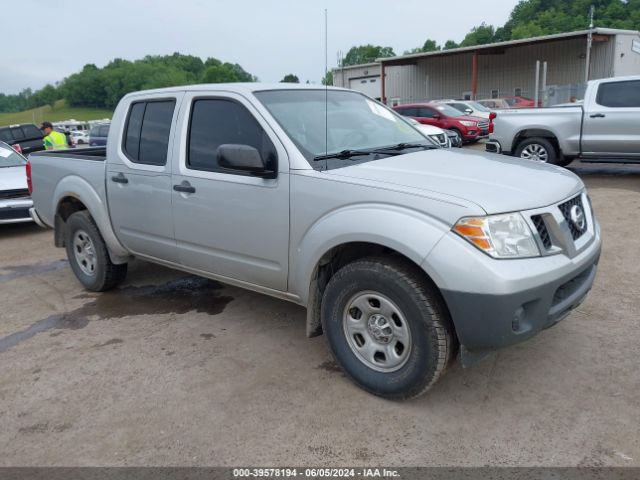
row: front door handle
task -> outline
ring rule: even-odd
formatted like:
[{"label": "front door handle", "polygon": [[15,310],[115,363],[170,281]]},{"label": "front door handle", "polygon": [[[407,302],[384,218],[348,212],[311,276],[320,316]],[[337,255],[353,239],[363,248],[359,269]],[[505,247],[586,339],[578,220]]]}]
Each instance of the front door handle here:
[{"label": "front door handle", "polygon": [[181,193],[195,193],[196,191],[195,187],[192,186],[187,182],[184,183],[176,185],[173,186],[173,190],[174,190]]},{"label": "front door handle", "polygon": [[590,115],[590,118],[605,118],[606,116],[607,115],[600,113],[596,113],[598,114],[594,114]]},{"label": "front door handle", "polygon": [[128,183],[128,179],[125,177],[123,173],[119,173],[118,175],[114,176],[111,177],[111,180],[116,183],[126,184]]}]

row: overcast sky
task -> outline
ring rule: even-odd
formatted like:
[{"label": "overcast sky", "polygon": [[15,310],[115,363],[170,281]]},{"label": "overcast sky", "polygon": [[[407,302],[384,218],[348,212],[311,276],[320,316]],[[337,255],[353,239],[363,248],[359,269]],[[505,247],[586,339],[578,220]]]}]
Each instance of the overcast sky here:
[{"label": "overcast sky", "polygon": [[101,67],[114,58],[137,59],[149,54],[169,54],[176,52],[238,63],[246,70],[267,82],[279,81],[287,73],[295,73],[301,80],[319,83],[324,74],[324,8],[328,10],[329,29],[328,52],[329,67],[335,66],[339,49],[346,53],[351,46],[369,43],[392,47],[397,54],[423,44],[426,38],[432,38],[443,44],[448,38],[459,42],[470,29],[484,21],[494,25],[503,25],[518,0],[450,0],[443,2],[420,0],[171,0],[48,1],[38,0],[20,0],[3,9],[2,35],[5,45],[0,62],[0,93],[16,93],[25,88],[39,89],[47,83],[54,83],[79,70],[89,62]]}]

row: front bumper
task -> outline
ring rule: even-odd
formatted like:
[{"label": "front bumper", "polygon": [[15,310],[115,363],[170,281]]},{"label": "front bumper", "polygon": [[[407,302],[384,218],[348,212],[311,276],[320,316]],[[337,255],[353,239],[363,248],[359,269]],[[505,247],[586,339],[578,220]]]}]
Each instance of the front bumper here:
[{"label": "front bumper", "polygon": [[29,198],[25,199],[0,200],[0,224],[6,224],[27,222],[31,222],[32,220],[29,214],[29,210],[33,205],[33,201]]},{"label": "front bumper", "polygon": [[600,228],[593,220],[593,235],[588,244],[571,258],[563,253],[527,259],[499,260],[493,259],[478,251],[464,240],[453,234],[447,234],[425,260],[423,267],[440,287],[461,345],[463,365],[470,365],[495,350],[527,340],[541,331],[554,325],[563,319],[582,302],[593,285],[601,250]]}]

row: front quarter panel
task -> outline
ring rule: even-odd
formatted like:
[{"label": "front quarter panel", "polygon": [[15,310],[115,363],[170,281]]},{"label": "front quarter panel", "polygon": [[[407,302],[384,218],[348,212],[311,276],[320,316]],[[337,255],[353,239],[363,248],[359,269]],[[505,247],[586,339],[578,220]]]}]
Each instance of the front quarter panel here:
[{"label": "front quarter panel", "polygon": [[373,186],[358,185],[347,182],[324,178],[325,174],[321,172],[311,172],[292,176],[290,262],[289,292],[300,298],[300,304],[307,305],[309,288],[316,266],[324,254],[337,246],[357,242],[372,243],[395,250],[419,265],[458,218],[467,215],[478,214],[478,211],[429,198],[421,197]]}]

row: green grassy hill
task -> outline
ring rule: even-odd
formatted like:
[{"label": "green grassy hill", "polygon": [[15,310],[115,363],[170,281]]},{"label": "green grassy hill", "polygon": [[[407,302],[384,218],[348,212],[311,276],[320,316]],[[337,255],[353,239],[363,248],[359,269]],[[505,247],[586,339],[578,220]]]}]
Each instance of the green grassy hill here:
[{"label": "green grassy hill", "polygon": [[50,121],[52,122],[73,119],[78,120],[98,120],[106,118],[111,118],[113,112],[111,110],[88,108],[68,107],[65,100],[57,100],[53,106],[49,105],[21,112],[11,113],[0,113],[0,126],[5,125],[23,123],[34,123],[38,125],[44,121]]}]

